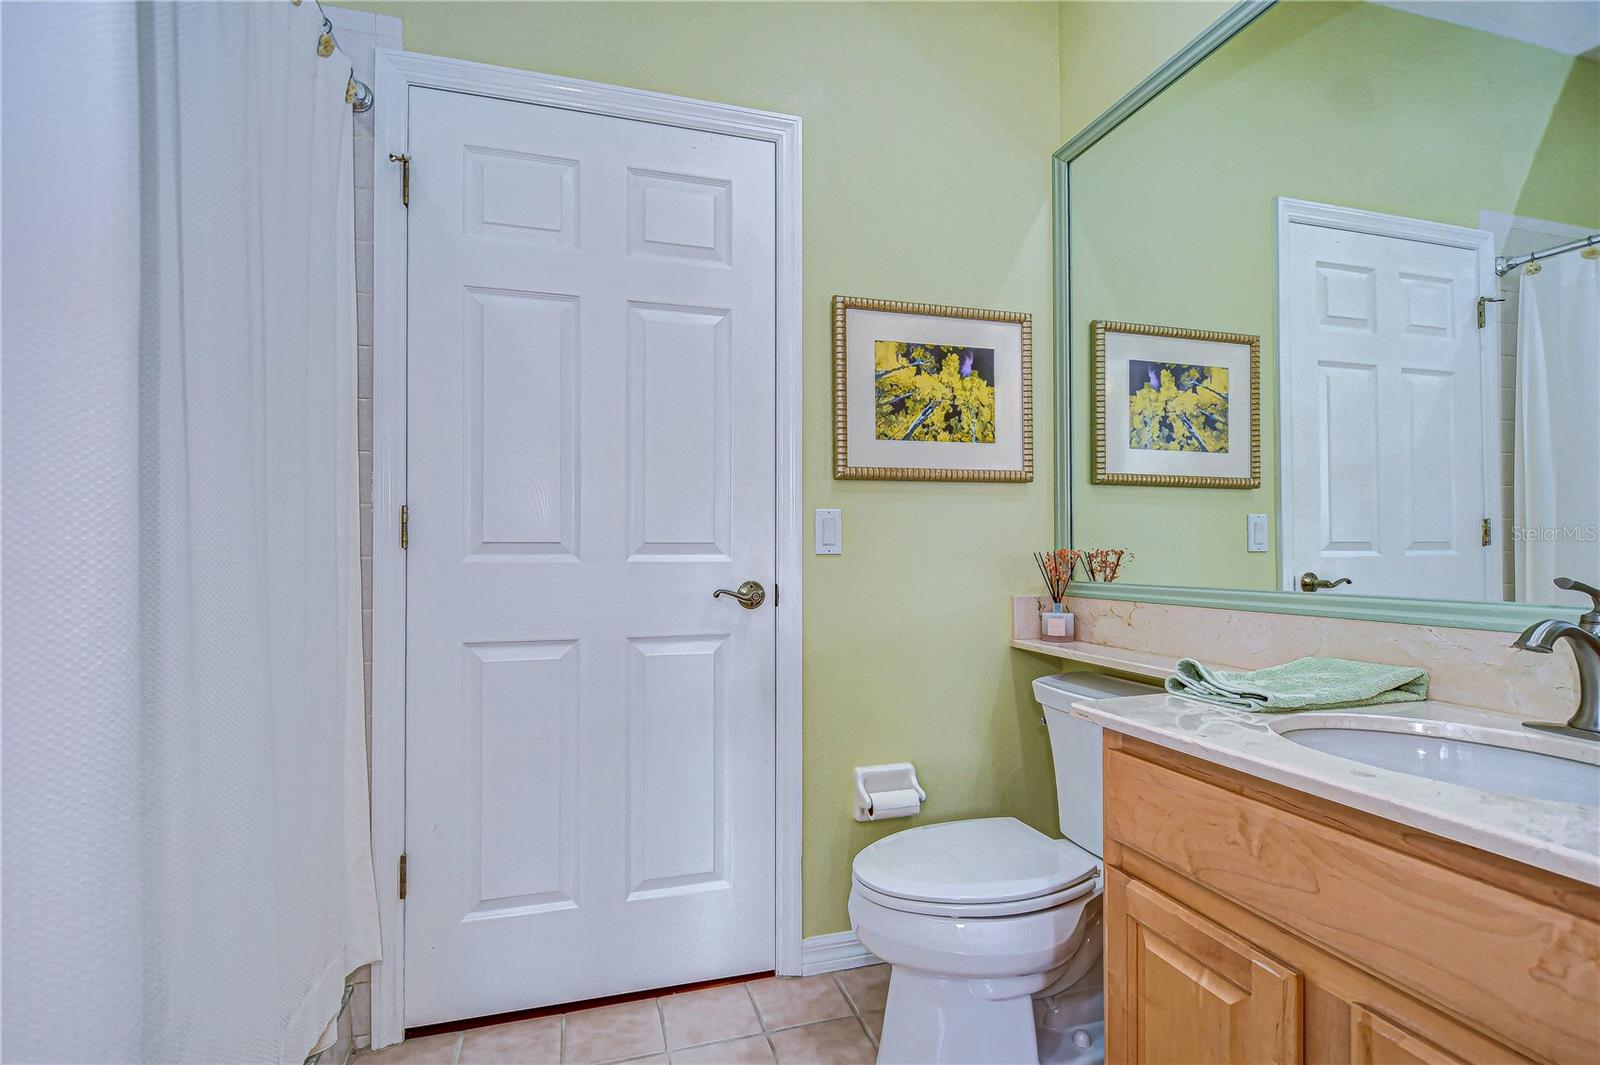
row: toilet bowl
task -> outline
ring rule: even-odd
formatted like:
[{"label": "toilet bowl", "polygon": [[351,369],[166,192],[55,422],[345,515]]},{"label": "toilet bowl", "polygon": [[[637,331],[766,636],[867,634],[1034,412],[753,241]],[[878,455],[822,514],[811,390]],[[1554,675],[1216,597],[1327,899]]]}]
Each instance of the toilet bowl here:
[{"label": "toilet bowl", "polygon": [[1081,948],[1100,889],[1098,859],[1065,840],[1053,840],[1010,817],[945,823],[908,830],[870,845],[857,856],[848,910],[862,946],[891,966],[891,979],[878,1062],[908,1065],[938,1062],[1010,1063],[1039,1061],[1034,999],[1054,987]]},{"label": "toilet bowl", "polygon": [[931,1065],[937,1063],[1096,1065],[1104,1058],[1102,989],[1100,729],[1067,713],[1071,701],[1150,693],[1151,687],[1096,675],[1059,675],[1034,682],[1051,734],[1063,839],[1053,839],[1008,816],[926,825],[891,835],[864,848],[855,858],[848,908],[855,934],[864,947],[892,968],[878,1059],[880,1065]]}]

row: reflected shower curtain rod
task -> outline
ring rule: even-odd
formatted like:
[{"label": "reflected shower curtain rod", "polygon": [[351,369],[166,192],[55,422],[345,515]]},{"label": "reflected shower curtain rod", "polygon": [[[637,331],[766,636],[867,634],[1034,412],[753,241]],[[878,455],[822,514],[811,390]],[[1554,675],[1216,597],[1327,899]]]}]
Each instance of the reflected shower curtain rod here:
[{"label": "reflected shower curtain rod", "polygon": [[1600,232],[1583,238],[1547,249],[1515,257],[1496,257],[1496,274],[1502,276],[1520,266],[1568,252],[1579,250],[1600,244]]},{"label": "reflected shower curtain rod", "polygon": [[[371,109],[375,101],[374,93],[370,87],[355,77],[352,69],[348,80],[345,97],[355,113],[363,113]],[[332,53],[337,46],[333,25],[318,1],[318,10],[323,19],[322,33],[318,45],[319,55],[326,57]],[[298,4],[300,0],[293,0]]]}]

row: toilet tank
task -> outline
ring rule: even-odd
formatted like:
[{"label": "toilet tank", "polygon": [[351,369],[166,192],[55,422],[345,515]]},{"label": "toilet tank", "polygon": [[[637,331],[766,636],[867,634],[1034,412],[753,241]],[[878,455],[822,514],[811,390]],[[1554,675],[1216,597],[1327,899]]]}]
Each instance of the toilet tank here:
[{"label": "toilet tank", "polygon": [[1161,689],[1147,684],[1086,672],[1045,676],[1033,681],[1034,693],[1044,712],[1052,748],[1061,835],[1098,857],[1103,857],[1102,728],[1067,712],[1074,701],[1096,700],[1158,693]]}]

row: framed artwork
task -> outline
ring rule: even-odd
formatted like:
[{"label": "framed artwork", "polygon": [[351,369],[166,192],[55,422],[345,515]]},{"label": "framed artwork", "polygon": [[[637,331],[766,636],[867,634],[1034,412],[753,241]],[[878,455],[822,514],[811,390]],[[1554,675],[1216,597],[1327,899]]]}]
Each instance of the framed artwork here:
[{"label": "framed artwork", "polygon": [[1032,481],[1031,316],[1021,313],[837,296],[833,297],[835,478],[840,479],[1014,482]]},{"label": "framed artwork", "polygon": [[1095,320],[1091,324],[1091,400],[1092,484],[1221,488],[1260,488],[1260,336]]}]

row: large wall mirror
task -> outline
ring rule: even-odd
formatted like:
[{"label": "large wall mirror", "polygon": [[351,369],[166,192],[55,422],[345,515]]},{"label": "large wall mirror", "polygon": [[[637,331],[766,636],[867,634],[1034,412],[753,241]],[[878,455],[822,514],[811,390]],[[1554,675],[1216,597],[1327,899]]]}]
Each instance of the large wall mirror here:
[{"label": "large wall mirror", "polygon": [[1059,334],[1069,428],[1061,478],[1063,539],[1074,546],[1131,548],[1118,597],[1254,605],[1262,609],[1515,627],[1534,613],[1588,602],[1551,584],[1558,575],[1600,584],[1600,2],[1304,2],[1241,6],[1196,49],[1058,155],[1058,253],[1065,267]]}]

